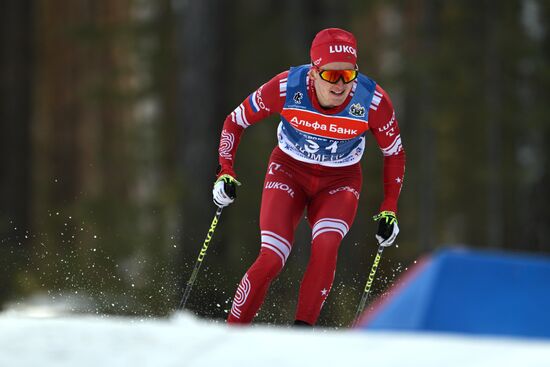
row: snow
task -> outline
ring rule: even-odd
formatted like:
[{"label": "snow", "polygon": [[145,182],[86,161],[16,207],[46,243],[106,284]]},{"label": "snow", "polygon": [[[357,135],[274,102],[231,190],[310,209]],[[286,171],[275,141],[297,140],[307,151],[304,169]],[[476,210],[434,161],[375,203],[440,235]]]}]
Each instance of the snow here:
[{"label": "snow", "polygon": [[260,366],[264,367],[345,366],[399,366],[446,367],[463,366],[474,367],[509,366],[550,367],[550,341],[506,338],[486,338],[444,334],[382,332],[351,330],[306,329],[274,326],[230,327],[223,323],[199,319],[189,313],[178,313],[164,319],[145,319],[87,315],[57,315],[53,313],[23,313],[16,311],[7,311],[0,315],[0,366],[13,367],[39,366],[43,367],[150,366]]}]

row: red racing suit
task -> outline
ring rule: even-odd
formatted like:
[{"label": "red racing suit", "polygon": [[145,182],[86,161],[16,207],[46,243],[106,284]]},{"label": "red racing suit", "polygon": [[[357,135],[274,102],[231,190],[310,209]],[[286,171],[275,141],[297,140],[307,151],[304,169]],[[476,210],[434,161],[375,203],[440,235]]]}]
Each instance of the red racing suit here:
[{"label": "red racing suit", "polygon": [[240,137],[246,128],[275,113],[282,115],[278,131],[278,145],[272,152],[265,176],[260,214],[261,244],[259,256],[245,274],[238,287],[228,319],[228,323],[250,323],[262,304],[270,284],[282,269],[292,249],[295,230],[304,212],[312,229],[311,255],[300,288],[296,318],[312,325],[316,322],[323,304],[330,291],[334,277],[339,246],[354,221],[362,184],[362,176],[359,161],[363,153],[365,132],[371,131],[384,156],[383,180],[385,197],[379,209],[397,212],[397,203],[404,177],[405,157],[398,125],[391,101],[384,89],[364,76],[357,79],[348,98],[342,105],[329,109],[320,106],[316,96],[313,83],[308,76],[309,66],[301,66],[279,74],[252,93],[226,118],[222,130],[219,148],[220,175],[229,174],[236,178],[233,166]]}]

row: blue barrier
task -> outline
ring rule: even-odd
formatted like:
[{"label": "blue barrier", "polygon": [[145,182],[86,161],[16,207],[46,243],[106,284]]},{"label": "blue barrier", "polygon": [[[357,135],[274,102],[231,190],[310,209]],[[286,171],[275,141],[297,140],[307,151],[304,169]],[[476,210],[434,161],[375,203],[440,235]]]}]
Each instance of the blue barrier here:
[{"label": "blue barrier", "polygon": [[378,307],[366,311],[359,324],[359,328],[370,329],[451,332],[478,334],[550,338],[550,258],[541,256],[524,255],[456,249],[446,249],[438,252],[413,267],[387,297],[379,302]]}]

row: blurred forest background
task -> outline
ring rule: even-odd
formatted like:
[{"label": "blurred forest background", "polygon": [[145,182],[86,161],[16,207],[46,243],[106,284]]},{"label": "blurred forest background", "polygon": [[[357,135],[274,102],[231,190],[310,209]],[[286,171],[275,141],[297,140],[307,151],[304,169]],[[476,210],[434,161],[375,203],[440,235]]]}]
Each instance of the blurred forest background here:
[{"label": "blurred forest background", "polygon": [[[532,253],[536,256],[550,255],[550,128],[548,110],[550,96],[549,2],[544,0],[462,1],[415,0],[411,1],[186,0],[3,0],[0,6],[0,265],[0,308],[16,307],[39,295],[48,300],[70,302],[75,311],[160,317],[175,310],[215,210],[210,194],[217,164],[217,147],[223,119],[255,88],[290,66],[309,62],[309,45],[321,28],[336,26],[352,31],[358,39],[359,68],[387,89],[394,102],[407,154],[407,172],[400,202],[398,246],[385,250],[374,293],[380,294],[419,257],[448,245]],[[220,320],[226,317],[238,282],[259,251],[259,206],[263,179],[269,154],[276,144],[276,117],[245,131],[235,165],[242,183],[236,203],[224,211],[187,307],[200,315]],[[382,199],[381,154],[371,138],[363,161],[364,185],[357,220],[341,247],[336,278],[319,323],[332,328],[349,324],[356,309],[376,250],[372,218]],[[284,324],[292,322],[298,288],[309,254],[310,229],[302,222],[290,260],[274,283],[257,322]]]}]

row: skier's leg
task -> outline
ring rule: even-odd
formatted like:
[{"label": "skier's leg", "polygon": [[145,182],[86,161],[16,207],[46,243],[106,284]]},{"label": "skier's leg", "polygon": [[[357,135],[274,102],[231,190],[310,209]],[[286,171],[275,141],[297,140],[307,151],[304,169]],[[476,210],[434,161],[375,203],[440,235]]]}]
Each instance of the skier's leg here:
[{"label": "skier's leg", "polygon": [[310,259],[301,284],[296,315],[296,319],[312,325],[316,323],[322,307],[331,289],[335,273],[338,250],[341,242],[351,226],[356,214],[361,181],[360,177],[347,185],[325,190],[316,196],[308,208],[308,219],[312,228],[312,243]]},{"label": "skier's leg", "polygon": [[228,323],[250,323],[258,311],[265,297],[272,280],[276,277],[283,267],[290,252],[294,237],[294,232],[297,225],[302,216],[305,205],[305,195],[293,179],[286,174],[279,172],[284,166],[284,162],[276,163],[279,170],[275,169],[271,163],[264,184],[260,216],[261,242],[260,254],[241,280],[234,299],[230,315],[227,320]]}]

